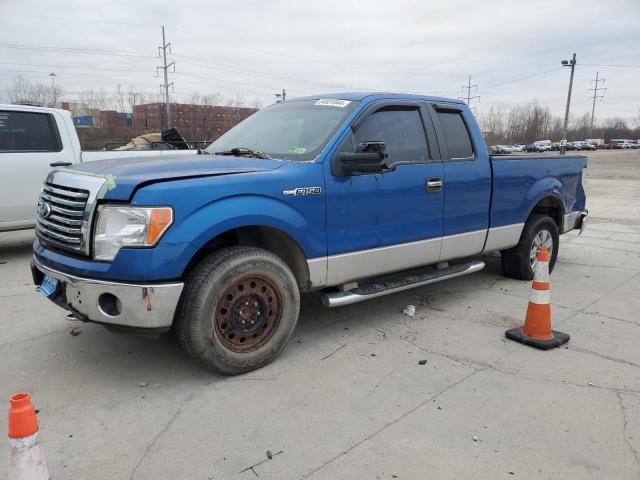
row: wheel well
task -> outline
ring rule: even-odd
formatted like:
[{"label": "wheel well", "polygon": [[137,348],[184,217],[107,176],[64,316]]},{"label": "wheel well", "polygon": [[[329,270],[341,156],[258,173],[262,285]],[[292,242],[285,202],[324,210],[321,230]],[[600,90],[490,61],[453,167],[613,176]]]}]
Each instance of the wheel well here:
[{"label": "wheel well", "polygon": [[539,201],[534,207],[531,213],[537,213],[544,214],[552,218],[555,222],[559,229],[562,231],[563,225],[563,207],[561,203],[556,197],[548,196]]},{"label": "wheel well", "polygon": [[289,267],[293,273],[301,290],[305,291],[310,288],[310,280],[308,266],[305,256],[298,244],[287,234],[277,229],[263,226],[248,226],[231,230],[218,235],[202,247],[190,261],[185,271],[188,271],[205,256],[219,249],[231,246],[251,246],[265,249],[279,256]]}]

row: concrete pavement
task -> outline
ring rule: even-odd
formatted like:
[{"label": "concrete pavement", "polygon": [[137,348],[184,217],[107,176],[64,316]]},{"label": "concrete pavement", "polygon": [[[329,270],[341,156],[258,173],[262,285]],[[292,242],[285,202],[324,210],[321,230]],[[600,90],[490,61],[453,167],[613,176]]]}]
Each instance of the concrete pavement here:
[{"label": "concrete pavement", "polygon": [[[486,256],[487,268],[480,273],[335,310],[325,309],[312,295],[304,298],[298,329],[284,354],[269,366],[241,377],[224,377],[206,372],[190,361],[171,337],[154,340],[111,333],[97,325],[69,323],[62,311],[33,291],[28,265],[32,232],[0,234],[0,405],[7,405],[11,392],[31,391],[41,422],[41,439],[53,479],[328,479],[523,478],[640,479],[640,165],[639,151],[605,151],[591,153],[586,185],[591,216],[588,230],[579,238],[575,232],[562,237],[557,266],[551,278],[553,327],[572,335],[568,346],[544,353],[504,339],[504,330],[523,322],[531,283],[502,278],[498,257]],[[0,449],[0,478],[6,475],[8,446]],[[408,303],[418,307],[415,318],[401,313]],[[0,415],[0,430],[6,431],[6,417]],[[81,329],[80,336],[69,335],[73,326]]]}]

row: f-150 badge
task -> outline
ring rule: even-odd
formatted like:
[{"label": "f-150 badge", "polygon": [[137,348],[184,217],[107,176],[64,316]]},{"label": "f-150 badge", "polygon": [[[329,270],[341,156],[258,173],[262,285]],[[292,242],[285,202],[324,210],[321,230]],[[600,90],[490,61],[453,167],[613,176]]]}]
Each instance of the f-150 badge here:
[{"label": "f-150 badge", "polygon": [[288,196],[313,195],[319,195],[321,192],[321,187],[298,187],[298,188],[282,191],[283,195]]}]

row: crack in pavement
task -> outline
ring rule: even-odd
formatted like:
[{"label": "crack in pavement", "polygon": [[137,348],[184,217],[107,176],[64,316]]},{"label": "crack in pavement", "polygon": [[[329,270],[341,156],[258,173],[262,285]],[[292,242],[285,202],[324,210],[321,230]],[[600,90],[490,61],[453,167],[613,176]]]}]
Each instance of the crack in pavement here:
[{"label": "crack in pavement", "polygon": [[626,319],[622,318],[601,313],[602,312],[593,311],[589,311],[591,312],[584,311],[583,314],[590,316],[597,316],[611,320],[618,321],[636,326],[636,327],[640,327],[640,324],[636,321]]},{"label": "crack in pavement", "polygon": [[0,352],[8,348],[19,346],[25,343],[42,339],[52,335],[66,331],[69,327],[68,326],[61,329],[54,330],[43,335],[22,340],[18,342],[11,344],[4,345],[0,346]]},{"label": "crack in pavement", "polygon": [[459,385],[475,375],[482,370],[473,370],[472,372],[436,393],[430,396],[416,406],[407,411],[393,420],[385,424],[380,428],[370,434],[338,454],[327,460],[317,467],[302,475],[300,478],[305,479],[309,478],[316,473],[340,458],[348,454],[356,448],[369,440],[402,420],[436,399],[445,393]]},{"label": "crack in pavement", "polygon": [[626,409],[624,405],[624,400],[620,391],[616,391],[616,394],[621,411],[623,418],[623,430],[622,432],[625,443],[626,443],[634,456],[635,461],[636,465],[640,468],[640,453],[633,447],[627,434],[628,424],[628,419]]},{"label": "crack in pavement", "polygon": [[169,429],[182,412],[183,406],[192,399],[198,391],[220,380],[217,378],[210,382],[200,385],[195,388],[186,396],[181,401],[169,420],[161,430],[155,435],[134,467],[130,475],[130,480],[133,480],[138,470],[147,456],[151,451],[158,441]]},{"label": "crack in pavement", "polygon": [[596,351],[579,347],[568,345],[567,349],[574,351],[583,353],[595,356],[604,359],[634,367],[640,367],[640,364],[619,358],[610,356]]}]

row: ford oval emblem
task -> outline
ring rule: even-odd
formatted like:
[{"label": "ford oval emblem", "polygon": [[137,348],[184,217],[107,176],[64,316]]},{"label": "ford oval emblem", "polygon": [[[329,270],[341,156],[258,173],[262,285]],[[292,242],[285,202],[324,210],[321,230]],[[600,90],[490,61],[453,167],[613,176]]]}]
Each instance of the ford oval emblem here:
[{"label": "ford oval emblem", "polygon": [[47,218],[51,215],[51,206],[50,204],[45,202],[41,202],[38,206],[38,212],[39,216],[46,219]]}]

